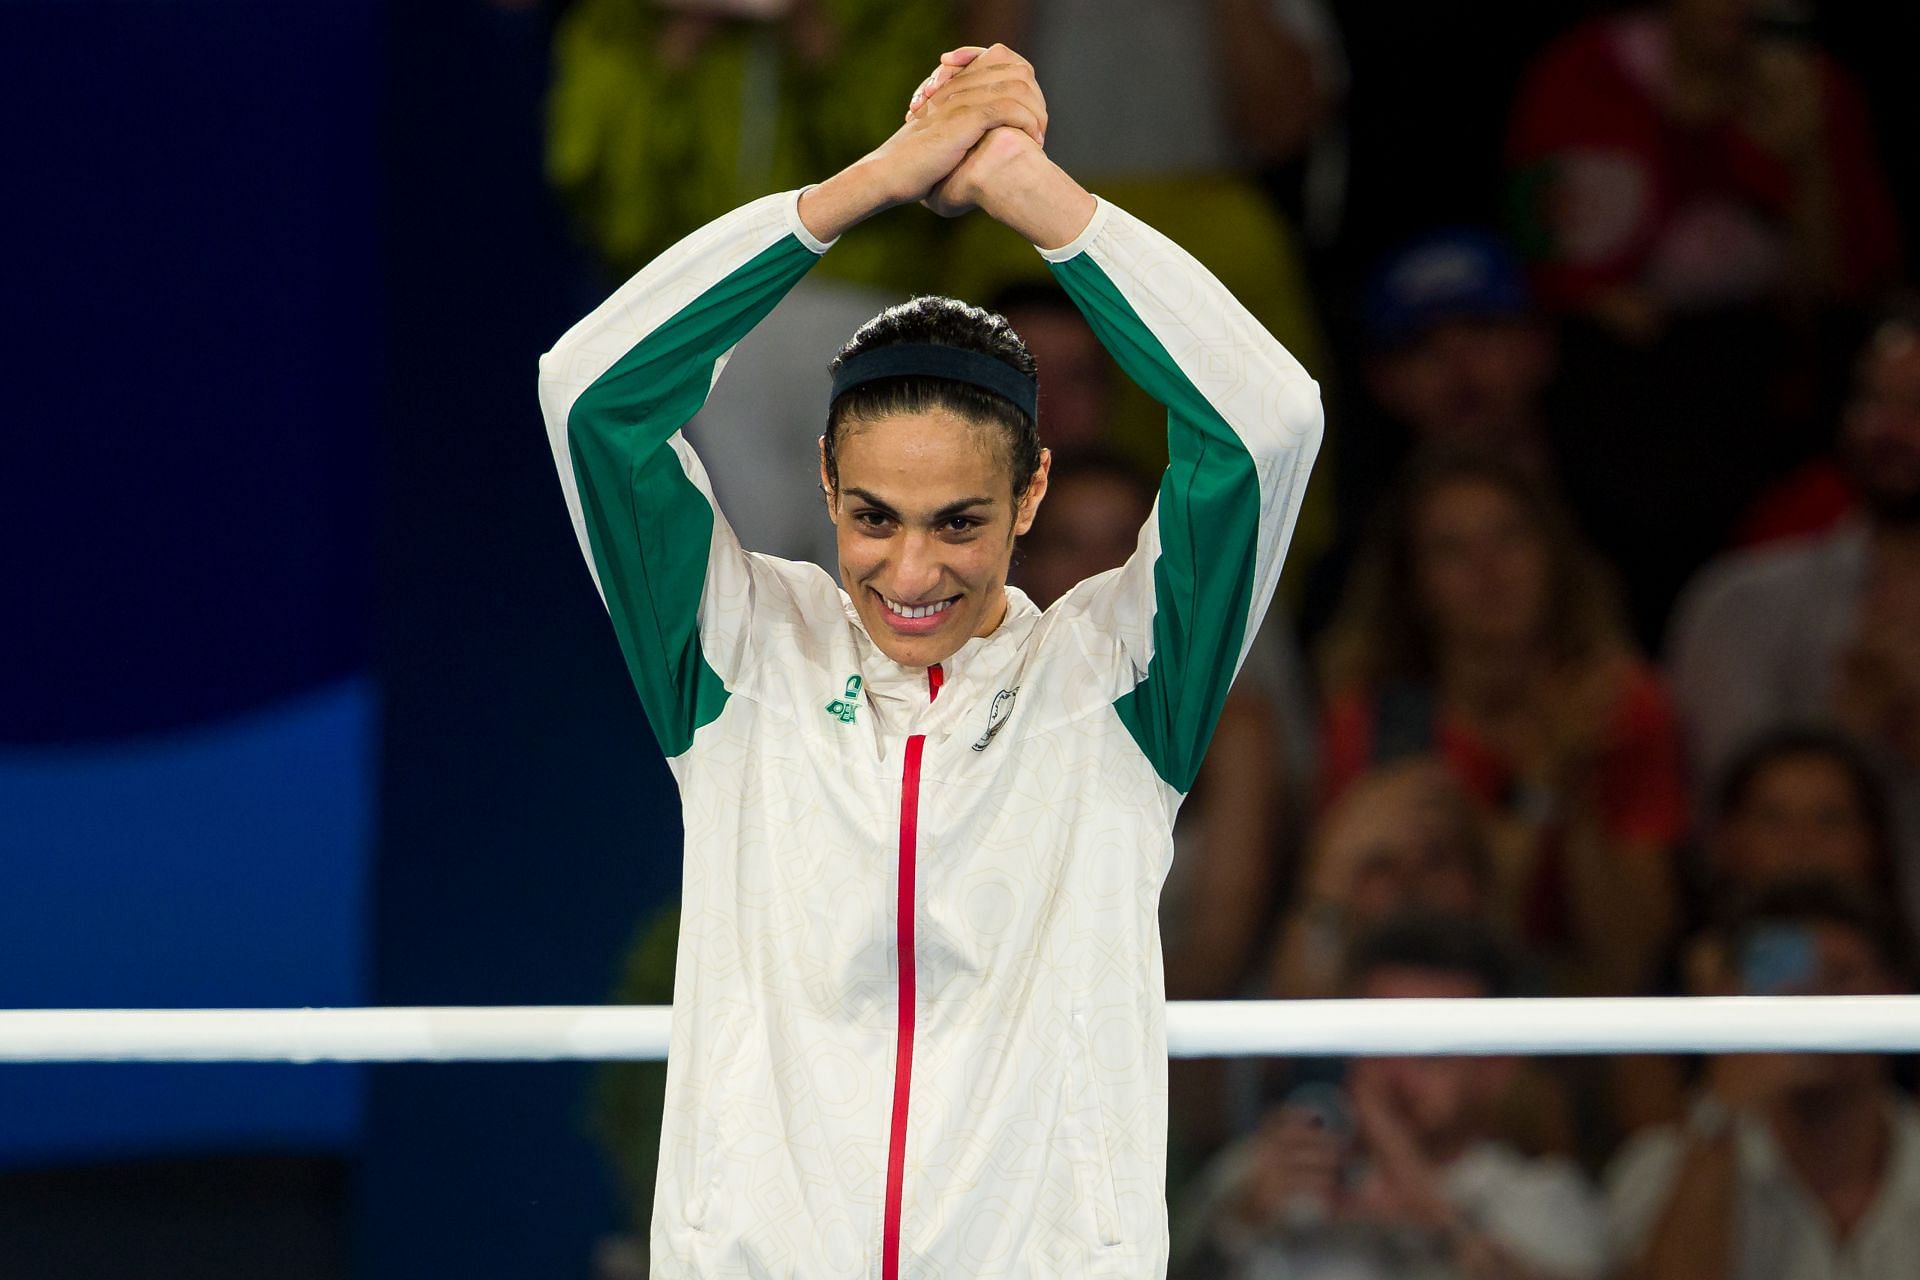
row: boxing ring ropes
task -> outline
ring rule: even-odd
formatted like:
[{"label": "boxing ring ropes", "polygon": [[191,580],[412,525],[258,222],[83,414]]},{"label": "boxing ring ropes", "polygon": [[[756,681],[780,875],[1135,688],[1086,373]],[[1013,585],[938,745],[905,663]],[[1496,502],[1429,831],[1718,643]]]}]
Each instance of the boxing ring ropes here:
[{"label": "boxing ring ropes", "polygon": [[[1779,1052],[1920,1052],[1920,996],[1854,997],[1786,996],[1705,998],[1447,999],[1175,1002],[1166,1010],[1170,1057]],[[668,1053],[671,1007],[660,1006],[0,1011],[0,1062],[420,1062],[661,1060]]]}]

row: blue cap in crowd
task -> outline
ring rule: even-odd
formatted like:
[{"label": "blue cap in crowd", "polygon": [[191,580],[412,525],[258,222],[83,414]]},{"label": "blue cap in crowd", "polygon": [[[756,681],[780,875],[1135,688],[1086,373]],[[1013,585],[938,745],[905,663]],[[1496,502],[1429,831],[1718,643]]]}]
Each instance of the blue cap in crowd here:
[{"label": "blue cap in crowd", "polygon": [[1426,234],[1390,256],[1375,276],[1368,291],[1366,318],[1372,340],[1381,347],[1401,346],[1412,341],[1439,324],[1452,319],[1520,317],[1532,312],[1532,299],[1521,262],[1503,239],[1489,232],[1468,228],[1453,228]]}]

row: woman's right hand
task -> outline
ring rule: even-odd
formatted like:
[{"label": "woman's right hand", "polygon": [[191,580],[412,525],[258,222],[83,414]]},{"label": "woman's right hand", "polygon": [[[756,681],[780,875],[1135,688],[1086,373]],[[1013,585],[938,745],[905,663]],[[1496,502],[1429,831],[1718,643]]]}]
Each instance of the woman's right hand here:
[{"label": "woman's right hand", "polygon": [[802,196],[799,213],[812,235],[829,241],[865,218],[892,206],[921,200],[960,166],[977,143],[993,129],[1011,126],[1039,142],[1045,138],[1047,110],[1029,62],[999,44],[980,50],[957,50],[943,56],[942,65],[924,84],[901,127],[875,151]]}]

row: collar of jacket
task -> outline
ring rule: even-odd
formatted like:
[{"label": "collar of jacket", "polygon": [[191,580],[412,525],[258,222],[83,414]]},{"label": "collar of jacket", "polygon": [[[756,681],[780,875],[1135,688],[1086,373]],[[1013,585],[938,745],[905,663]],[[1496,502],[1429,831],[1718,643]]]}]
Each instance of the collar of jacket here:
[{"label": "collar of jacket", "polygon": [[[987,636],[970,638],[941,664],[943,676],[941,701],[952,705],[965,700],[971,684],[1005,668],[1042,613],[1021,589],[1007,586],[1008,608],[1000,624]],[[927,668],[904,666],[887,657],[874,643],[852,603],[842,591],[843,612],[858,637],[865,696],[890,724],[911,723],[921,718],[918,712],[929,704]]]}]

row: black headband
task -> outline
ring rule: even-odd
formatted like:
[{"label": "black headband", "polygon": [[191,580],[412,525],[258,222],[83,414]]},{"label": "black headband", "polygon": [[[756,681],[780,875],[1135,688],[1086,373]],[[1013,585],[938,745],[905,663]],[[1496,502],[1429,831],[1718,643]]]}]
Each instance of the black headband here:
[{"label": "black headband", "polygon": [[1037,417],[1037,382],[1001,360],[990,355],[941,344],[896,344],[863,352],[844,362],[833,378],[830,404],[855,387],[881,379],[905,376],[922,376],[969,384],[1006,398],[1033,420]]}]

